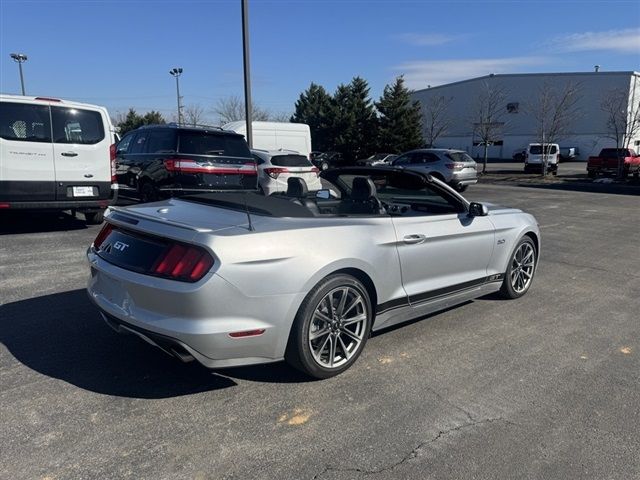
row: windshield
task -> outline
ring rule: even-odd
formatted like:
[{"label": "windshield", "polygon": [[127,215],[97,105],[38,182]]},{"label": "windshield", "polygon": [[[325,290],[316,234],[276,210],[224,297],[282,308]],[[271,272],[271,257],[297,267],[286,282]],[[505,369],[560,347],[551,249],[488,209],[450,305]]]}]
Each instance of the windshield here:
[{"label": "windshield", "polygon": [[[535,155],[539,155],[543,154],[541,145],[533,145],[531,146],[530,147],[530,154]],[[547,154],[553,154],[557,153],[557,149],[555,145],[546,145],[545,148]]]}]

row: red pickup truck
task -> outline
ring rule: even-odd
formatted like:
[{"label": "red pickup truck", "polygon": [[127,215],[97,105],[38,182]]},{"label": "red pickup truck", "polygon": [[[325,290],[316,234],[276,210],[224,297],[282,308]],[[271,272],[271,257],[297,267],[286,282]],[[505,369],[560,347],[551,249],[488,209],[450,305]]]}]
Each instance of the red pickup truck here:
[{"label": "red pickup truck", "polygon": [[588,158],[587,165],[587,170],[589,178],[596,178],[598,174],[611,174],[616,175],[618,172],[618,164],[619,158],[623,163],[623,176],[625,177],[630,173],[636,176],[640,174],[640,157],[633,149],[621,148],[603,148],[598,156],[592,156]]}]

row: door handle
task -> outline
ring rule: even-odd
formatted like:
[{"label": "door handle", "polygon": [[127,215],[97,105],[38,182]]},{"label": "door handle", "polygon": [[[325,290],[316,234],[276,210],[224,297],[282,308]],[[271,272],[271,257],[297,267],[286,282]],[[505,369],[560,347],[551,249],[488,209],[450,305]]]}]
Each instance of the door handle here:
[{"label": "door handle", "polygon": [[426,241],[426,236],[421,234],[413,234],[409,235],[406,235],[403,239],[404,243],[407,244],[418,244],[422,243]]},{"label": "door handle", "polygon": [[78,155],[76,152],[72,152],[71,151],[67,152],[62,152],[61,155],[67,157],[74,157]]}]

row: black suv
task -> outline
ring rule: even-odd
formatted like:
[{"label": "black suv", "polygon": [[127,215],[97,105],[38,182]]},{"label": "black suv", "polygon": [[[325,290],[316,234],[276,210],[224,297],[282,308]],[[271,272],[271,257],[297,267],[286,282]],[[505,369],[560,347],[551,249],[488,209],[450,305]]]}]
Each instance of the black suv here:
[{"label": "black suv", "polygon": [[326,170],[329,168],[335,168],[347,165],[342,154],[338,152],[325,152],[318,155],[311,159],[312,163],[321,170]]},{"label": "black suv", "polygon": [[144,202],[151,201],[164,197],[209,191],[248,189],[255,190],[257,186],[257,172],[255,163],[243,135],[213,127],[190,127],[173,124],[143,126],[124,135],[116,147],[116,168],[120,194],[132,194]]}]

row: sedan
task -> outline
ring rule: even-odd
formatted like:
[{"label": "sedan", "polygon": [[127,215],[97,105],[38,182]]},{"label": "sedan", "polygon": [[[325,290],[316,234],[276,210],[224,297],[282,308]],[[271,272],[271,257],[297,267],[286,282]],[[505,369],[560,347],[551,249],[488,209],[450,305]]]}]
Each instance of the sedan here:
[{"label": "sedan", "polygon": [[287,195],[262,196],[252,192],[201,193],[154,203],[109,208],[104,226],[88,251],[91,273],[87,291],[106,322],[117,332],[134,334],[183,361],[196,360],[210,369],[274,362],[284,360],[314,378],[327,378],[343,372],[356,362],[371,333],[495,292],[515,300],[530,290],[540,255],[540,234],[535,218],[521,210],[467,201],[447,185],[427,174],[388,167],[352,167],[322,172],[323,188],[310,198],[301,178],[291,178]]}]

